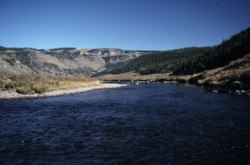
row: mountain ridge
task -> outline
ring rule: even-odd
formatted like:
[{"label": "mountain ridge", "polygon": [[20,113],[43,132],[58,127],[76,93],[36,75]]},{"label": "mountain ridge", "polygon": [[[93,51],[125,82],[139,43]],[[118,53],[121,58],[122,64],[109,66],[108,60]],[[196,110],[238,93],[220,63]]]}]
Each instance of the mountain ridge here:
[{"label": "mountain ridge", "polygon": [[143,52],[122,50],[122,49],[103,48],[99,49],[77,48],[59,48],[44,50],[46,49],[22,48],[12,48],[0,47],[0,72],[8,74],[28,74],[32,73],[45,74],[60,75],[64,76],[69,75],[79,76],[84,75],[90,76],[104,69],[108,63],[113,63],[122,62],[139,56],[147,53]]}]

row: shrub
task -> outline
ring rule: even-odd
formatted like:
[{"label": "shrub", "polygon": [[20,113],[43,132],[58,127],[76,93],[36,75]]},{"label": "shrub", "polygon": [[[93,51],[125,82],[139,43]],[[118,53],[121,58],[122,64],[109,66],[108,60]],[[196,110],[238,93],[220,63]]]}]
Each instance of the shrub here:
[{"label": "shrub", "polygon": [[15,85],[15,84],[11,79],[7,79],[5,80],[1,80],[0,83],[0,87],[3,89],[13,89]]},{"label": "shrub", "polygon": [[38,85],[32,84],[30,88],[32,90],[36,93],[39,94],[43,93],[47,91],[48,91],[48,87],[47,87],[44,85]]},{"label": "shrub", "polygon": [[27,87],[23,86],[21,87],[17,87],[16,90],[17,93],[27,95],[35,94],[35,91],[34,91]]}]

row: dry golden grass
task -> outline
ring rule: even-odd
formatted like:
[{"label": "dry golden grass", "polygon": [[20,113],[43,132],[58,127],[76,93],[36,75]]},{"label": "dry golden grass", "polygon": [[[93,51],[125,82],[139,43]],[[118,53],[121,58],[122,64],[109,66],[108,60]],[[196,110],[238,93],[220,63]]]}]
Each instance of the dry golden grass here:
[{"label": "dry golden grass", "polygon": [[249,86],[248,83],[250,80],[250,54],[248,54],[244,57],[233,61],[228,65],[227,66],[218,68],[203,72],[197,82],[200,85],[221,86],[234,86],[234,81],[240,81],[246,85]]},{"label": "dry golden grass", "polygon": [[36,94],[34,93],[40,94],[46,92],[59,90],[66,89],[70,89],[80,87],[95,85],[99,84],[101,82],[99,81],[100,80],[83,77],[58,77],[48,76],[28,75],[22,75],[6,76],[6,75],[0,77],[0,88],[3,90],[10,90],[15,91],[21,94]]},{"label": "dry golden grass", "polygon": [[110,81],[132,81],[130,80],[135,81],[175,81],[179,82],[184,83],[188,82],[194,75],[188,75],[174,76],[170,74],[172,73],[163,73],[155,74],[145,75],[141,75],[138,73],[130,72],[126,72],[128,73],[116,74],[111,74],[105,75],[98,77],[98,79]]}]

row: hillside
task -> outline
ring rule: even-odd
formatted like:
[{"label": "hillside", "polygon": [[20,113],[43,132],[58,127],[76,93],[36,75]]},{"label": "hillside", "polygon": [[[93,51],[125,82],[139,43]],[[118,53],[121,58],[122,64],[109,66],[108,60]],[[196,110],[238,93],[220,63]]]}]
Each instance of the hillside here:
[{"label": "hillside", "polygon": [[190,48],[186,48],[159,52],[146,54],[125,62],[122,62],[110,65],[107,69],[99,73],[99,75],[108,74],[119,74],[133,71],[140,74],[145,75],[157,73],[165,73],[172,72],[175,68],[176,70],[177,64],[181,61],[185,61],[195,57],[202,56],[206,54],[208,52],[214,49],[213,47],[202,47],[200,48],[196,47],[192,47]]},{"label": "hillside", "polygon": [[204,72],[203,72],[197,76],[194,76],[190,81],[199,85],[209,87],[218,87],[222,89],[223,91],[223,88],[239,90],[249,90],[250,88],[250,53],[249,53],[244,56],[235,60],[231,61],[228,65],[222,67],[218,67],[214,69],[208,70]]},{"label": "hillside", "polygon": [[108,65],[126,61],[134,58],[146,53],[146,52],[133,51],[129,51],[118,49],[92,49],[70,48],[61,48],[46,50],[41,50],[29,48],[10,48],[0,47],[0,74],[33,74],[48,75],[65,76],[69,75],[80,76],[90,76],[104,70]]},{"label": "hillside", "polygon": [[204,54],[200,56],[194,56],[187,60],[183,60],[178,62],[176,68],[174,68],[173,73],[176,74],[191,74],[200,72],[228,65],[231,61],[244,57],[247,53],[250,53],[250,27],[245,30],[233,36],[229,39],[224,41],[220,44]]},{"label": "hillside", "polygon": [[158,73],[167,73],[171,72],[175,75],[190,74],[198,73],[203,71],[212,69],[228,65],[230,61],[232,61],[242,57],[250,52],[250,28],[249,28],[233,36],[229,39],[224,41],[220,44],[216,46],[212,47],[204,47],[198,48],[196,47],[179,49],[148,54],[133,59],[125,62],[111,65],[105,70],[98,74],[117,74],[129,72],[133,71],[144,75]]}]

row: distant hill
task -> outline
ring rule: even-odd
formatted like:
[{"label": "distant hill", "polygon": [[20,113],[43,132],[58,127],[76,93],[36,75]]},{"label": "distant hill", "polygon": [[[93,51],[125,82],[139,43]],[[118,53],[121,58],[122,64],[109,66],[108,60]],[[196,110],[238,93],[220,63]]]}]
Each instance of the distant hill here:
[{"label": "distant hill", "polygon": [[0,47],[0,74],[28,74],[32,73],[34,74],[57,75],[62,75],[60,76],[70,75],[81,76],[79,75],[89,76],[93,75],[101,71],[105,70],[108,65],[126,61],[140,56],[147,52],[131,51],[124,50],[118,49],[93,49],[71,48],[59,48],[46,50],[42,49],[24,48],[10,48]]},{"label": "distant hill", "polygon": [[106,70],[103,71],[99,73],[99,75],[106,74],[117,74],[134,71],[135,72],[142,74],[146,74],[163,73],[172,72],[175,68],[177,63],[181,61],[186,61],[190,59],[191,58],[201,56],[215,48],[209,47],[202,47],[200,48],[196,47],[192,47],[190,48],[185,48],[167,51],[157,52],[146,54],[143,55],[128,61],[109,65]]}]

